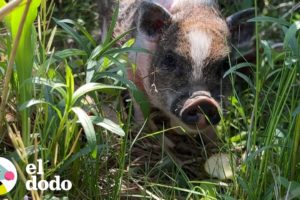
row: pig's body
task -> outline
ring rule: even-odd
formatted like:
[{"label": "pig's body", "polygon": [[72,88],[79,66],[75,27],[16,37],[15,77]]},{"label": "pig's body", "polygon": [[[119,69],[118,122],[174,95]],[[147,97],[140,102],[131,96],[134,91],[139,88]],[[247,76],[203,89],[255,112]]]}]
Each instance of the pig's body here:
[{"label": "pig's body", "polygon": [[[230,27],[232,27],[219,13],[217,6],[213,0],[154,0],[150,1],[140,0],[123,0],[120,5],[120,13],[116,33],[122,33],[132,28],[136,27],[138,28],[129,35],[136,39],[135,46],[149,50],[153,54],[147,53],[130,53],[129,57],[137,66],[137,71],[135,75],[129,73],[130,79],[145,93],[153,107],[157,108],[163,112],[169,118],[173,125],[180,125],[190,133],[196,133],[202,130],[206,130],[215,125],[220,121],[220,103],[222,99],[228,92],[228,80],[222,78],[223,72],[227,69],[230,50]],[[138,110],[137,105],[135,105],[136,118],[141,120],[142,116]]]}]

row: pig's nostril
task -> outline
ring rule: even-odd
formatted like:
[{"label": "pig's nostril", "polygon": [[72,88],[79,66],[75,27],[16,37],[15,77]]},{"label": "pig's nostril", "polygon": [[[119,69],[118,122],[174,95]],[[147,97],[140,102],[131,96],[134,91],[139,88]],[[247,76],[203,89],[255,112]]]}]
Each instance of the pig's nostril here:
[{"label": "pig's nostril", "polygon": [[185,111],[187,112],[183,112],[182,117],[183,121],[188,124],[193,124],[198,122],[200,117],[199,112],[197,109],[193,109],[189,110]]},{"label": "pig's nostril", "polygon": [[184,109],[181,115],[182,121],[186,123],[191,125],[194,124],[198,124],[202,127],[211,125],[215,125],[219,123],[221,119],[218,109],[217,105],[212,101],[205,98],[199,98],[201,99],[194,101],[191,105]]},{"label": "pig's nostril", "polygon": [[207,122],[213,125],[216,125],[220,122],[221,118],[219,114],[215,114],[211,116],[208,116],[208,120],[210,120]]},{"label": "pig's nostril", "polygon": [[220,115],[219,114],[218,108],[215,106],[211,104],[207,103],[200,105],[201,107],[199,108],[204,115],[205,115],[206,121],[208,124],[215,125],[219,123],[221,119]]}]

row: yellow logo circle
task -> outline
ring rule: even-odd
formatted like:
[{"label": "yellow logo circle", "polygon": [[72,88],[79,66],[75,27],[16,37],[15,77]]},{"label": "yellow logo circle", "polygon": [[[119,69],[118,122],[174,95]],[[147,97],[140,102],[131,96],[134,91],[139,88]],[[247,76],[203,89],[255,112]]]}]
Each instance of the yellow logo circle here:
[{"label": "yellow logo circle", "polygon": [[1,157],[0,158],[0,195],[3,195],[9,193],[13,188],[16,184],[17,180],[17,171],[15,167],[11,161],[5,158]]}]

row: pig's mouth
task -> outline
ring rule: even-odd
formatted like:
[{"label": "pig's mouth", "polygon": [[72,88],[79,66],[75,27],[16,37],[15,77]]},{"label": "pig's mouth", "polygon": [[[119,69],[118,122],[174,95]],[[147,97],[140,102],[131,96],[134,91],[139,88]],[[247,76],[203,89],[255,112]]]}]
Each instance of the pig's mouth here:
[{"label": "pig's mouth", "polygon": [[173,106],[173,112],[184,124],[188,126],[192,129],[198,129],[202,130],[210,126],[212,126],[217,125],[220,121],[221,120],[220,113],[220,107],[217,101],[213,98],[209,96],[205,95],[196,95],[198,96],[193,96],[189,98],[185,98],[185,100],[182,100],[184,98],[180,98],[181,100],[177,101]]}]

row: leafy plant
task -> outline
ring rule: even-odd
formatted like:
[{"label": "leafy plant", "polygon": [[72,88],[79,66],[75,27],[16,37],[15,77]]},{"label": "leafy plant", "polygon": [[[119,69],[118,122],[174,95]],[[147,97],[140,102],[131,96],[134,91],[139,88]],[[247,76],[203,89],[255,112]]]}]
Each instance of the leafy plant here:
[{"label": "leafy plant", "polygon": [[[223,142],[216,148],[204,146],[202,141],[195,138],[188,138],[193,145],[184,148],[201,151],[201,159],[196,163],[203,164],[209,157],[208,151],[221,152],[229,156],[233,171],[232,180],[219,180],[208,178],[204,180],[190,179],[189,174],[204,174],[201,167],[191,165],[190,157],[184,157],[184,163],[178,161],[171,151],[165,147],[168,132],[180,127],[163,127],[154,133],[145,129],[146,121],[137,131],[133,120],[133,100],[140,105],[145,116],[155,117],[155,113],[150,113],[148,100],[127,77],[128,68],[135,72],[136,67],[128,61],[127,53],[131,51],[149,53],[145,50],[132,47],[134,40],[130,39],[121,45],[118,44],[131,30],[118,36],[113,35],[119,8],[117,3],[106,37],[100,43],[89,30],[98,24],[94,20],[95,10],[85,10],[88,5],[89,9],[96,8],[88,1],[63,1],[59,9],[55,8],[55,1],[35,0],[18,0],[8,3],[0,0],[0,20],[4,15],[5,29],[1,29],[0,46],[0,77],[5,78],[0,85],[1,99],[0,115],[3,118],[0,131],[1,155],[13,159],[18,169],[20,180],[14,190],[7,197],[11,199],[24,199],[25,194],[33,199],[118,199],[122,198],[185,199],[299,199],[300,177],[299,171],[300,117],[300,79],[300,58],[299,14],[294,12],[298,5],[294,2],[268,1],[235,1],[227,0],[220,3],[224,13],[230,14],[237,10],[251,6],[256,6],[257,16],[250,21],[256,23],[256,49],[257,59],[255,64],[246,62],[231,66],[224,76],[229,76],[232,80],[233,93],[229,100],[228,110],[217,130]],[[26,191],[24,182],[32,178],[25,173],[25,166],[29,163],[35,163],[39,157],[43,162],[44,175],[38,178],[50,180],[56,175],[72,181],[73,187],[70,192],[34,191]],[[79,15],[80,19],[60,19],[58,10],[64,10],[70,17]],[[244,68],[251,68],[253,78],[239,71]],[[235,80],[242,80],[244,84],[242,90],[235,87]],[[132,99],[125,102],[123,96],[126,89],[131,95]],[[171,135],[179,141],[188,139],[186,137]]]}]

